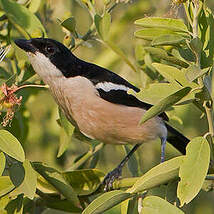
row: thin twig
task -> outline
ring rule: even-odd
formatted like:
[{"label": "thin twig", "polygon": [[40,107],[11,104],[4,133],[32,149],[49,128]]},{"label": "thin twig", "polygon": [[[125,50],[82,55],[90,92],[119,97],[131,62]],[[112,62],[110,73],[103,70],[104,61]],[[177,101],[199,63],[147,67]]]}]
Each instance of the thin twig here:
[{"label": "thin twig", "polygon": [[39,88],[49,88],[49,86],[47,85],[34,85],[30,84],[28,85],[24,85],[20,86],[17,88],[11,91],[11,93],[14,93],[24,88],[32,87]]}]

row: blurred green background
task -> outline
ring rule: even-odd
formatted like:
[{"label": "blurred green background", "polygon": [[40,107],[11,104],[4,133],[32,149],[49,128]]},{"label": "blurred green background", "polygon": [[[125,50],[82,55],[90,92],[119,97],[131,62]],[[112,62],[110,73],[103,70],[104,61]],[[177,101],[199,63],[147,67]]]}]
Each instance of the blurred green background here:
[{"label": "blurred green background", "polygon": [[[75,158],[89,149],[88,145],[75,140],[71,141],[68,149],[61,157],[57,159],[57,155],[60,136],[60,128],[56,121],[59,118],[58,113],[58,108],[48,91],[44,89],[35,89],[33,93],[28,100],[25,108],[21,107],[20,111],[25,117],[25,119],[29,125],[27,133],[25,130],[19,131],[19,137],[24,144],[27,158],[32,161],[40,161],[47,163],[60,169],[67,169]],[[167,0],[133,0],[127,4],[122,4],[114,9],[112,15],[112,24],[110,34],[110,40],[117,44],[125,53],[131,62],[135,64],[135,45],[144,42],[135,38],[133,34],[136,29],[134,25],[134,20],[147,16],[183,17],[183,8]],[[62,20],[72,15],[76,18],[78,31],[82,34],[86,33],[90,25],[91,21],[90,16],[86,10],[78,5],[75,0],[49,0],[44,12],[44,7],[42,7],[37,14],[45,27],[49,37],[62,42],[65,35],[57,20]],[[119,56],[98,41],[91,41],[75,50],[74,54],[83,60],[95,63],[119,74],[131,82],[141,87],[145,86],[139,81],[135,81],[140,77],[135,74]],[[196,136],[204,134],[207,127],[206,120],[200,118],[200,112],[191,104],[180,107],[176,107],[175,112],[176,112],[175,119],[170,121],[176,128],[190,138]],[[106,173],[115,167],[124,156],[125,154],[122,146],[108,145],[101,151],[99,162],[97,167]],[[143,173],[160,162],[160,142],[156,141],[149,144],[145,144],[137,151],[141,158],[141,167]],[[191,205],[186,205],[184,209],[186,213],[202,214],[203,213],[210,214],[214,213],[214,194],[210,193],[206,194],[202,192],[192,201]],[[168,145],[167,150],[167,159],[180,154]],[[12,124],[11,131],[15,127],[19,120],[19,112]],[[208,0],[207,3],[213,12],[214,10],[214,0]],[[105,213],[120,213],[116,207]],[[102,0],[96,0],[97,8],[102,8]],[[124,177],[131,176],[126,168],[123,173]],[[142,79],[146,78],[144,73],[140,70]],[[196,125],[200,120],[200,126]],[[204,120],[203,124],[201,120]]]}]

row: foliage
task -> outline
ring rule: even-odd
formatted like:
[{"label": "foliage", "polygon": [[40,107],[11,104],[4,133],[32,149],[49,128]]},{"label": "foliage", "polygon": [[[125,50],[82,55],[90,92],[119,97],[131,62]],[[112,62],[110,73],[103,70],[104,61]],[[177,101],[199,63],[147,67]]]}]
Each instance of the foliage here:
[{"label": "foliage", "polygon": [[[166,17],[144,17],[141,11],[155,14],[151,1],[137,1],[132,4],[128,1],[108,0],[99,1],[91,0],[75,0],[72,4],[81,14],[89,14],[88,30],[82,34],[80,27],[80,17],[70,13],[62,17],[53,18],[53,11],[48,1],[32,0],[20,1],[0,0],[0,36],[3,49],[7,50],[10,44],[10,52],[0,51],[0,58],[6,57],[7,61],[1,62],[0,73],[0,106],[2,123],[0,134],[0,213],[46,213],[56,211],[61,212],[90,214],[95,213],[110,213],[117,204],[117,212],[126,213],[187,213],[194,204],[194,198],[200,195],[201,190],[211,191],[213,184],[214,159],[213,142],[214,129],[213,124],[213,92],[212,83],[213,79],[214,31],[214,19],[212,11],[208,8],[204,0],[171,1],[175,10],[183,9],[185,14],[184,18]],[[29,38],[53,36],[55,28],[62,33],[56,34],[71,51],[86,50],[87,55],[97,56],[99,52],[106,53],[99,56],[104,66],[109,59],[112,67],[120,59],[127,65],[124,70],[131,70],[130,80],[142,89],[136,96],[143,101],[153,104],[141,120],[142,123],[160,113],[166,111],[171,123],[176,124],[183,123],[181,118],[176,114],[178,108],[187,109],[191,106],[199,111],[204,119],[197,118],[197,122],[193,122],[194,128],[205,131],[203,135],[201,130],[190,142],[186,149],[188,153],[184,156],[174,157],[143,172],[141,165],[142,160],[140,155],[135,154],[130,161],[128,166],[130,173],[135,177],[125,178],[114,182],[112,191],[105,193],[100,185],[104,177],[105,165],[102,172],[97,169],[103,160],[101,156],[104,147],[102,143],[85,137],[68,121],[60,110],[57,122],[59,135],[57,157],[62,159],[67,152],[71,150],[70,145],[82,145],[88,150],[74,156],[71,165],[59,168],[54,164],[44,164],[38,155],[36,161],[32,161],[30,146],[25,144],[29,139],[29,131],[37,126],[30,125],[30,119],[27,115],[30,100],[34,97],[39,98],[41,88],[46,88],[37,77],[23,52],[14,45],[14,39],[22,37]],[[126,44],[130,45],[129,40],[136,37],[135,52],[136,64],[131,60],[130,53],[126,47],[121,48],[119,41],[124,37],[128,37]],[[136,25],[137,29],[133,36],[125,33],[129,25]],[[126,14],[117,20],[114,16],[114,11]],[[190,112],[184,120],[194,120]],[[48,144],[50,140],[48,134],[43,141]],[[123,146],[126,153],[130,150],[128,146]],[[207,124],[207,130],[203,129],[204,120]],[[38,147],[40,140],[34,135]],[[98,52],[89,51],[96,48]],[[108,49],[101,49],[104,45]],[[47,157],[45,151],[42,156]],[[190,136],[192,133],[184,132]],[[87,148],[83,143],[87,142]]]}]

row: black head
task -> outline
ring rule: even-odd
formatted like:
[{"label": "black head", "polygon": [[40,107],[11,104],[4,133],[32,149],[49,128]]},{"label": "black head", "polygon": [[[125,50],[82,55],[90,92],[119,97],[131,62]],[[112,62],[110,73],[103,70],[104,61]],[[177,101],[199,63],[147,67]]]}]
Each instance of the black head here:
[{"label": "black head", "polygon": [[74,64],[77,59],[71,52],[68,48],[67,48],[61,43],[55,40],[46,38],[34,38],[29,40],[23,39],[19,39],[15,40],[15,44],[22,49],[28,53],[37,54],[35,53],[40,53],[42,54],[50,60],[52,64],[53,64],[66,76],[68,76],[70,72],[69,71],[72,64]]}]

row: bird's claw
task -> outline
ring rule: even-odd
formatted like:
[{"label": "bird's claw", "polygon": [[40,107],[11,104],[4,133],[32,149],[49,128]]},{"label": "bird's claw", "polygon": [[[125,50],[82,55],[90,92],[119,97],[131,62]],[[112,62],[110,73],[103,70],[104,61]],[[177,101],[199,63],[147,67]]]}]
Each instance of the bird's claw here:
[{"label": "bird's claw", "polygon": [[113,183],[115,180],[120,178],[122,173],[122,169],[119,167],[117,167],[106,175],[102,183],[104,186],[104,191],[110,191],[112,189],[113,185]]}]

